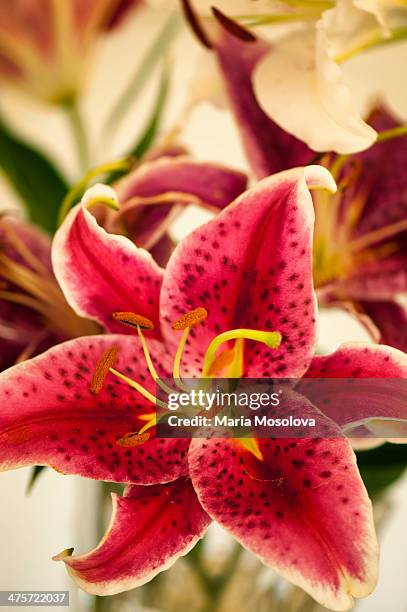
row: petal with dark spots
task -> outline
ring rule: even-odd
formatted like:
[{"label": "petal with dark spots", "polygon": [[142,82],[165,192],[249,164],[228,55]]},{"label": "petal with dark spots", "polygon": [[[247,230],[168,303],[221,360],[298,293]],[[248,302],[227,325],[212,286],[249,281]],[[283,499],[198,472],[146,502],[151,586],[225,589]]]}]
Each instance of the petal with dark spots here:
[{"label": "petal with dark spots", "polygon": [[236,440],[193,440],[189,452],[190,471],[193,484],[204,509],[242,544],[284,577],[302,588],[321,604],[333,610],[346,610],[352,607],[353,597],[364,597],[372,591],[376,582],[378,554],[370,502],[356,466],[355,456],[347,439],[257,439],[264,460],[259,460]]},{"label": "petal with dark spots", "polygon": [[[323,356],[315,356],[305,376],[296,388],[302,393],[328,416],[342,427],[353,437],[384,438],[400,437],[400,442],[407,442],[407,355],[403,352],[387,346],[350,343],[342,346],[332,354]],[[313,384],[309,379],[327,379],[319,384]]]},{"label": "petal with dark spots", "polygon": [[254,377],[285,376],[298,377],[307,369],[314,350],[316,305],[312,282],[311,263],[312,252],[313,208],[309,187],[318,185],[332,189],[336,188],[328,171],[318,166],[308,166],[281,173],[265,179],[241,196],[214,219],[197,229],[178,245],[168,263],[161,295],[161,321],[163,333],[169,345],[175,347],[179,338],[171,328],[171,323],[184,313],[198,307],[203,307],[209,312],[206,321],[192,330],[186,353],[183,370],[187,375],[191,370],[190,363],[201,363],[203,354],[210,340],[219,333],[236,328],[249,328],[268,331],[279,331],[283,337],[280,348],[274,350],[258,343],[249,342],[245,348],[245,375]]},{"label": "petal with dark spots", "polygon": [[127,488],[123,498],[113,494],[113,515],[105,536],[96,548],[83,555],[63,558],[69,572],[77,584],[87,592],[98,595],[111,595],[137,587],[151,580],[155,575],[171,566],[177,558],[188,553],[204,534],[211,521],[199,502],[189,479],[183,478],[167,484],[145,487],[132,485]]},{"label": "petal with dark spots", "polygon": [[[118,311],[133,311],[148,318],[158,325],[158,300],[163,275],[163,271],[154,261],[151,255],[143,249],[137,247],[126,237],[108,233],[98,225],[94,216],[83,205],[78,205],[69,214],[56,234],[53,244],[52,257],[54,271],[67,300],[77,313],[96,320],[110,331],[125,333],[126,329],[112,318],[112,313]],[[160,333],[158,326],[151,334],[157,337]]]},{"label": "petal with dark spots", "polygon": [[[90,393],[91,381],[97,364],[106,351],[115,345],[120,349],[115,369],[137,381],[154,394],[155,384],[150,377],[138,339],[123,335],[107,335],[80,338],[58,345],[40,356],[18,365],[0,374],[0,469],[6,470],[29,465],[47,465],[65,474],[75,474],[100,480],[144,484],[150,484],[171,481],[186,473],[186,452],[190,440],[156,439],[151,428],[151,439],[137,446],[124,446],[117,443],[125,434],[139,431],[146,423],[142,415],[154,413],[154,406],[132,388],[109,373],[99,394]],[[152,358],[159,375],[168,375],[168,361],[159,341],[150,340]]]}]

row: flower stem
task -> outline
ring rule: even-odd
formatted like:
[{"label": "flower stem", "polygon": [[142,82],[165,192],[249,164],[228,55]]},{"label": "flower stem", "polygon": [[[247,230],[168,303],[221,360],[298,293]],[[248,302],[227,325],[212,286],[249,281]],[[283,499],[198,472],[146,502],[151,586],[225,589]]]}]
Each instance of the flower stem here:
[{"label": "flower stem", "polygon": [[74,98],[65,102],[63,106],[70,125],[72,137],[76,148],[78,158],[78,162],[81,173],[87,172],[89,165],[90,157],[88,141],[86,131],[77,102]]},{"label": "flower stem", "polygon": [[215,612],[220,602],[220,600],[234,573],[239,561],[241,553],[243,549],[240,545],[236,543],[227,561],[225,568],[221,575],[217,576],[212,576],[207,572],[202,559],[203,546],[203,541],[200,541],[189,554],[187,558],[199,579],[204,590],[207,600],[207,605],[204,607],[203,612]]}]

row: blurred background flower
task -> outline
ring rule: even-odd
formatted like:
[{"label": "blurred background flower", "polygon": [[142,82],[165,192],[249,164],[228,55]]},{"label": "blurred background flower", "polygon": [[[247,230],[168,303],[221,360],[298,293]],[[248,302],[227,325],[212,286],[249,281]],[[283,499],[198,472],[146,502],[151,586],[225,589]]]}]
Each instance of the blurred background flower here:
[{"label": "blurred background flower", "polygon": [[69,0],[62,2],[55,0],[16,0],[11,3],[5,2],[0,3],[0,78],[3,85],[11,83],[23,88],[29,93],[39,97],[47,102],[57,104],[70,104],[78,97],[86,83],[87,69],[93,51],[98,39],[102,34],[119,25],[127,12],[142,2],[142,0]]}]

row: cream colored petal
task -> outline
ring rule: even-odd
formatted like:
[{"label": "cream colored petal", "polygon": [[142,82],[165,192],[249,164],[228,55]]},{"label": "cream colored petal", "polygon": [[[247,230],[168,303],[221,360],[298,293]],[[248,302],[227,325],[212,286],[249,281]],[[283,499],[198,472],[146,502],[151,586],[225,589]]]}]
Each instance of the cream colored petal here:
[{"label": "cream colored petal", "polygon": [[301,139],[316,151],[334,150],[339,153],[346,154],[366,149],[375,141],[376,132],[363,121],[354,107],[350,91],[343,82],[341,69],[329,56],[329,40],[324,28],[324,23],[321,19],[316,26],[293,34],[281,40],[259,64],[254,75],[255,90],[261,106],[283,129]]},{"label": "cream colored petal", "polygon": [[355,6],[373,15],[374,17],[380,25],[384,36],[391,36],[391,31],[400,27],[407,27],[407,4],[406,0],[352,0]]}]

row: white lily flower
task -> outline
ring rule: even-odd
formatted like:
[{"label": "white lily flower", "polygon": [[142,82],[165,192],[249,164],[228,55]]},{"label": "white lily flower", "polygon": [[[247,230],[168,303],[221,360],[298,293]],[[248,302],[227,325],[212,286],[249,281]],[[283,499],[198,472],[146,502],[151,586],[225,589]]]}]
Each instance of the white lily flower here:
[{"label": "white lily flower", "polygon": [[254,73],[254,85],[258,100],[264,111],[282,128],[305,142],[315,151],[334,150],[339,153],[347,154],[362,150],[370,146],[376,140],[376,132],[364,122],[354,107],[350,91],[343,82],[341,69],[331,58],[325,23],[323,19],[316,26],[293,34],[278,42],[259,64]]},{"label": "white lily flower", "polygon": [[[369,148],[377,138],[377,132],[363,120],[351,91],[345,83],[340,63],[365,49],[407,33],[407,0],[339,0],[316,4],[299,0],[274,1],[270,0],[193,0],[192,7],[203,18],[203,23],[211,30],[211,7],[215,6],[226,15],[244,26],[254,27],[258,25],[267,26],[261,33],[269,39],[270,50],[257,64],[253,73],[253,84],[258,102],[265,113],[282,129],[306,143],[312,149],[319,152],[331,150],[341,154],[350,154]],[[288,17],[283,29],[276,38],[275,23],[283,16]]]}]

